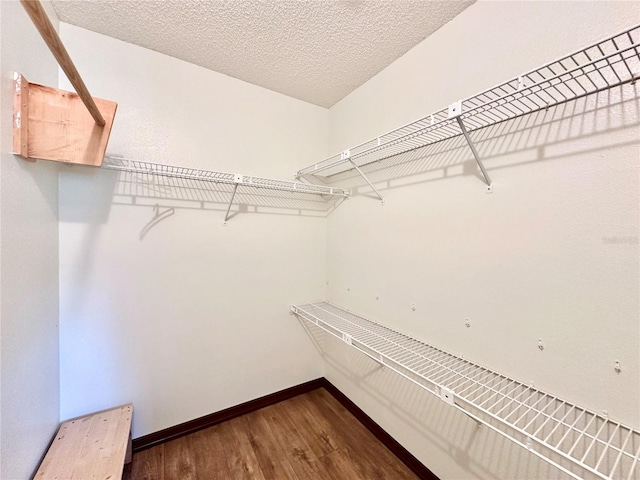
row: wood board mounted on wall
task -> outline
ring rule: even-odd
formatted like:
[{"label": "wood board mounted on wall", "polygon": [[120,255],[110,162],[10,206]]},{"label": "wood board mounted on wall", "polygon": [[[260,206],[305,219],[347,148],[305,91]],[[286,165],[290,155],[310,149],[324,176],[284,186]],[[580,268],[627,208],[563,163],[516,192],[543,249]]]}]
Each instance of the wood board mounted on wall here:
[{"label": "wood board mounted on wall", "polygon": [[13,153],[30,160],[39,159],[94,166],[100,166],[103,161],[118,103],[93,97],[105,121],[105,126],[99,126],[88,111],[78,94],[29,82],[23,75],[15,72],[14,77]]}]

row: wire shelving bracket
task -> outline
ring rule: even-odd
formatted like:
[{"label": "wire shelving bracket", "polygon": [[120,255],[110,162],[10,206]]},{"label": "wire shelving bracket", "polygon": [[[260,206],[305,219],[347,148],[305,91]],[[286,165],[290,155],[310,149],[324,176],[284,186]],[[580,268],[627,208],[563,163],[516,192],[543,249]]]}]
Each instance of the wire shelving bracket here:
[{"label": "wire shelving bracket", "polygon": [[296,178],[311,175],[325,178],[354,169],[358,169],[372,163],[463,135],[469,145],[487,184],[488,191],[492,191],[492,184],[470,136],[474,132],[490,126],[555,106],[628,83],[633,85],[640,76],[640,24],[588,46],[473,96],[462,100],[422,118],[393,130],[349,149],[350,154],[347,159],[340,153],[296,172]]},{"label": "wire shelving bracket", "polygon": [[105,157],[101,168],[143,175],[151,175],[232,185],[233,189],[225,215],[224,224],[230,219],[230,211],[239,186],[260,189],[266,189],[301,194],[318,195],[324,199],[334,197],[341,197],[345,198],[349,196],[349,190],[341,188],[298,182],[294,182],[251,176],[185,167],[160,164],[114,157]]},{"label": "wire shelving bracket", "polygon": [[455,118],[464,137],[475,159],[477,164],[481,171],[487,185],[488,193],[493,191],[492,183],[472,140],[461,118],[462,108],[462,101],[457,101],[450,105],[448,109],[448,119]]},{"label": "wire shelving bracket", "polygon": [[355,164],[351,158],[351,154],[349,148],[341,153],[341,160],[348,160],[349,162],[358,173],[365,181],[368,184],[375,194],[380,200],[382,205],[384,205],[384,199],[378,191],[359,167]]},{"label": "wire shelving bracket", "polygon": [[595,478],[604,479],[640,480],[640,431],[610,419],[606,414],[598,414],[501,374],[444,351],[327,302],[291,306],[291,312],[300,318],[313,324],[424,389],[481,424],[521,446],[575,479]]}]

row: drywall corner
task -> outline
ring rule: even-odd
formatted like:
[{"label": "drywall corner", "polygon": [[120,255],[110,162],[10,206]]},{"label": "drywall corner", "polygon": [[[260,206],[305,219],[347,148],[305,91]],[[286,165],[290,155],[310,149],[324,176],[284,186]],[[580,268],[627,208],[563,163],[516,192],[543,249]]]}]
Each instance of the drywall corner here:
[{"label": "drywall corner", "polygon": [[[509,122],[471,134],[495,185],[493,194],[486,195],[471,152],[463,141],[443,142],[431,149],[362,168],[385,199],[382,208],[365,182],[354,175],[335,185],[361,190],[327,220],[327,300],[461,357],[598,412],[607,411],[613,419],[638,428],[640,395],[640,286],[638,240],[640,199],[638,153],[640,130],[638,86],[628,84],[569,103],[538,117]],[[640,21],[638,6],[628,2],[497,2],[479,1],[330,109],[330,153],[334,153],[412,121],[627,28]],[[487,429],[478,429],[473,422],[438,399],[327,335],[323,344],[327,378],[441,478],[566,478],[563,474]],[[626,370],[615,372],[616,359]],[[541,338],[546,348],[537,348]]]},{"label": "drywall corner", "polygon": [[[58,256],[58,165],[46,162],[29,163],[10,153],[12,146],[12,77],[14,70],[22,73],[31,81],[57,86],[57,64],[19,2],[0,2],[0,99],[2,107],[0,149],[0,409],[0,478],[8,480],[29,478],[34,472],[59,423]],[[54,24],[59,24],[52,9],[44,4]]]}]

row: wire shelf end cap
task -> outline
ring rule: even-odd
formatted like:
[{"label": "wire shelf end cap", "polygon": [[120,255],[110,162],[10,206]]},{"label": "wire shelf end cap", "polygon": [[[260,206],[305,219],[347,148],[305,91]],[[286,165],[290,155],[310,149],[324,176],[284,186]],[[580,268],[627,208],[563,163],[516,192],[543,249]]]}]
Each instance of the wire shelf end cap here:
[{"label": "wire shelf end cap", "polygon": [[441,386],[442,387],[439,387],[440,396],[441,400],[448,404],[452,406],[455,405],[455,396],[454,391],[445,387]]}]

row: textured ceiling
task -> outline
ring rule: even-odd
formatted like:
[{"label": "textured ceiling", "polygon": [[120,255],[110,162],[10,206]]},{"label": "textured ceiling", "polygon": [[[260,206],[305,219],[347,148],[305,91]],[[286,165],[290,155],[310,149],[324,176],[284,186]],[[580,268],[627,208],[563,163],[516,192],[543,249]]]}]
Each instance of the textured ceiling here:
[{"label": "textured ceiling", "polygon": [[54,0],[53,4],[60,20],[166,54],[207,68],[320,106],[329,107],[358,87],[470,5],[475,1],[385,0],[309,0],[305,1],[277,0],[168,0],[156,1],[134,0]]}]

